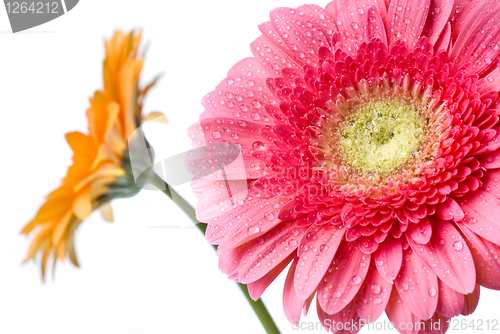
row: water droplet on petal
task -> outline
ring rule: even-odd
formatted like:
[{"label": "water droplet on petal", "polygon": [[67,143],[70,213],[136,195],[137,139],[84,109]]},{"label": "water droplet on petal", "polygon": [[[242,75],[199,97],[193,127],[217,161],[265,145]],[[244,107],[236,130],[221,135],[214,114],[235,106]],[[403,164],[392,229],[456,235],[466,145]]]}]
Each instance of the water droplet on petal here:
[{"label": "water droplet on petal", "polygon": [[357,285],[361,284],[362,280],[361,277],[357,276],[354,276],[352,279],[352,283],[353,285]]},{"label": "water droplet on petal", "polygon": [[375,294],[379,294],[381,291],[381,289],[380,285],[376,284],[372,284],[371,287],[372,292]]},{"label": "water droplet on petal", "polygon": [[457,241],[453,243],[453,248],[457,251],[459,251],[463,249],[463,243],[461,241]]},{"label": "water droplet on petal", "polygon": [[218,131],[213,131],[212,134],[213,138],[214,138],[216,139],[221,137],[221,133]]},{"label": "water droplet on petal", "polygon": [[431,287],[428,292],[431,297],[435,297],[437,294],[437,289],[433,287]]}]

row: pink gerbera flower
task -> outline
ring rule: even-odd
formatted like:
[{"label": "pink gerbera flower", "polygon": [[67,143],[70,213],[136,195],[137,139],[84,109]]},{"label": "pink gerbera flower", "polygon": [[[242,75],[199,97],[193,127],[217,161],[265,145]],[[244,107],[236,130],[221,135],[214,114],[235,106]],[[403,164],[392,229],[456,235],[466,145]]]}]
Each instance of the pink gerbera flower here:
[{"label": "pink gerbera flower", "polygon": [[[330,324],[374,321],[385,311],[393,324],[423,322],[422,328],[399,330],[404,333],[430,332],[429,322],[441,321],[441,332],[446,331],[448,318],[473,312],[479,300],[479,286],[500,290],[500,101],[497,94],[500,89],[500,3],[496,1],[438,0],[335,0],[323,8],[307,4],[296,9],[279,8],[272,11],[270,21],[258,26],[263,35],[250,44],[254,57],[245,59],[235,65],[216,89],[204,98],[200,125],[190,128],[190,136],[198,146],[216,142],[240,145],[245,172],[240,176],[242,168],[226,166],[224,176],[194,180],[193,186],[200,199],[197,210],[199,220],[208,224],[205,236],[210,243],[219,245],[220,269],[234,280],[247,284],[252,297],[257,300],[267,287],[290,263],[283,294],[284,310],[289,321],[296,323],[316,295],[319,319],[335,333],[338,328]],[[194,160],[193,169],[203,165]]]}]

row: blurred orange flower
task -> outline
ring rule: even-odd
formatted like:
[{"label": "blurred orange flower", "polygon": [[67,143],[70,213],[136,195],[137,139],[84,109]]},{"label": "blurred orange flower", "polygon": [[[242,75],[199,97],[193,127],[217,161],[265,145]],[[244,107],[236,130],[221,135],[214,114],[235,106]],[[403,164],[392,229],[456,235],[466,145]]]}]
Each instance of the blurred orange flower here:
[{"label": "blurred orange flower", "polygon": [[88,123],[88,134],[72,132],[66,134],[66,139],[74,153],[72,166],[70,166],[61,186],[48,195],[45,203],[41,206],[36,215],[23,229],[20,233],[33,235],[25,261],[36,260],[37,254],[41,253],[41,271],[43,280],[49,258],[52,254],[54,269],[58,258],[63,262],[67,255],[74,265],[79,266],[75,252],[74,233],[81,222],[90,216],[93,210],[99,208],[105,220],[113,222],[113,212],[110,203],[111,199],[134,196],[141,189],[136,186],[132,175],[128,153],[128,138],[144,121],[158,117],[162,114],[154,111],[146,117],[142,117],[142,106],[145,96],[151,87],[155,85],[158,77],[142,89],[137,86],[143,65],[143,58],[138,56],[138,49],[141,38],[141,31],[132,31],[127,35],[118,29],[111,39],[105,42],[106,57],[103,63],[103,77],[104,89],[97,91],[90,100],[90,106],[87,111]]}]

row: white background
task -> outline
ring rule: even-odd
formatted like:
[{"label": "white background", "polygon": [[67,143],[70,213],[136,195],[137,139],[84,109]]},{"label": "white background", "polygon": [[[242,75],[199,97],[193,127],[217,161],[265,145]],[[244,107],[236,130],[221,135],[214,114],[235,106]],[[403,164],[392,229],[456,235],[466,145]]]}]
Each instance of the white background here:
[{"label": "white background", "polygon": [[[81,225],[76,234],[77,250],[81,264],[80,270],[67,263],[57,266],[55,279],[50,275],[47,283],[41,283],[39,268],[32,263],[21,265],[29,241],[18,233],[33,216],[46,194],[57,186],[71,161],[71,152],[64,139],[64,133],[75,130],[86,131],[87,123],[85,116],[89,96],[102,85],[103,38],[109,38],[115,28],[143,27],[145,41],[151,42],[143,76],[146,80],[163,71],[165,76],[147,100],[145,111],[161,110],[169,117],[170,125],[152,126],[148,129],[159,159],[187,150],[191,144],[184,130],[196,120],[202,109],[200,102],[203,95],[214,89],[234,62],[251,55],[249,43],[260,35],[256,25],[268,20],[269,10],[281,6],[295,7],[304,3],[295,0],[209,1],[113,1],[83,0],[68,14],[44,25],[16,34],[11,34],[5,10],[0,6],[0,141],[1,145],[0,232],[0,333],[107,333],[263,333],[262,328],[235,284],[218,271],[216,255],[196,228],[156,228],[152,226],[175,227],[187,219],[161,192],[144,191],[134,198],[114,201],[115,223],[105,223],[97,212]],[[263,298],[283,333],[297,333],[285,319],[281,305],[282,275],[270,287]],[[500,293],[483,290],[480,304],[472,319],[499,319],[495,300]],[[195,205],[195,200],[188,187],[182,187],[181,192]],[[314,307],[305,321],[317,322]],[[328,1],[322,0],[316,3],[324,7]]]}]

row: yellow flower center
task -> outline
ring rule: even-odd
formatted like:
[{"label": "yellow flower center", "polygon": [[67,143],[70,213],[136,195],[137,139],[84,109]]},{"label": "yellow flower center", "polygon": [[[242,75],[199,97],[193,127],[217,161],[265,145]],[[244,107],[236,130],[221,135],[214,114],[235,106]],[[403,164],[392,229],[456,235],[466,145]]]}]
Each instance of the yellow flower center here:
[{"label": "yellow flower center", "polygon": [[425,135],[425,128],[423,120],[417,108],[408,102],[396,100],[383,100],[381,101],[372,101],[359,105],[345,121],[340,132],[339,149],[342,157],[348,164],[360,171],[384,174],[396,171],[413,157],[419,149]]}]

